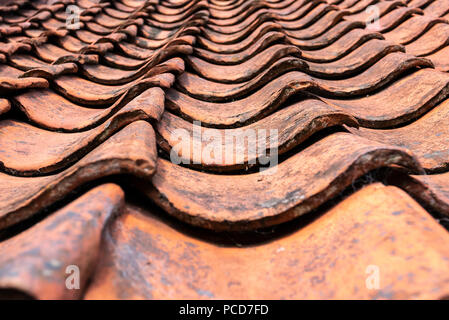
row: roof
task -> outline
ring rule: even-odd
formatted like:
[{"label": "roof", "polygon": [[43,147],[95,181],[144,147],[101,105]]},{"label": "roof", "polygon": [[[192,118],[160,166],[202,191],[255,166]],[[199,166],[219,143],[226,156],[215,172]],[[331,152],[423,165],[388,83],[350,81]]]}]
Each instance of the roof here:
[{"label": "roof", "polygon": [[449,2],[445,0],[275,0],[255,1],[233,0],[129,0],[107,1],[83,0],[11,0],[0,4],[0,297],[50,299],[439,299],[449,297],[449,175],[448,171],[449,149]]}]

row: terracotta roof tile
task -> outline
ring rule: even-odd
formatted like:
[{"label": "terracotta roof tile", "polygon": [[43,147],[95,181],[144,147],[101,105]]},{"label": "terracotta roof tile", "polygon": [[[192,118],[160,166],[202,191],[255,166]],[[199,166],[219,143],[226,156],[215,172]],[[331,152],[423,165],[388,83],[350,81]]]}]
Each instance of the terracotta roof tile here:
[{"label": "terracotta roof tile", "polygon": [[136,121],[118,132],[86,155],[72,166],[56,174],[36,177],[28,177],[14,176],[3,172],[0,176],[0,187],[3,191],[0,199],[3,205],[0,211],[0,227],[4,228],[23,220],[29,217],[50,204],[62,198],[79,186],[85,183],[105,176],[123,173],[134,174],[138,176],[149,177],[154,173],[156,162],[156,149],[154,133],[150,125],[142,121]]},{"label": "terracotta roof tile", "polygon": [[[104,0],[29,1],[11,0],[0,7],[0,298],[171,298],[291,298],[434,299],[448,297],[448,232],[438,223],[441,216],[449,215],[448,135],[449,81],[449,3],[445,0],[269,0],[248,2],[243,0]],[[76,265],[81,271],[81,290],[67,290],[65,267]],[[381,286],[373,291],[366,286],[366,271],[370,266],[381,269]],[[72,24],[69,5],[78,7],[79,25]],[[240,147],[227,137],[245,142]]]},{"label": "terracotta roof tile", "polygon": [[[201,166],[222,171],[248,168],[248,163],[255,163],[256,158],[266,155],[270,148],[276,147],[278,154],[283,154],[306,140],[315,133],[329,127],[346,124],[352,126],[358,126],[356,119],[346,112],[315,99],[309,99],[289,106],[258,121],[240,128],[230,129],[201,128],[170,113],[165,113],[158,124],[157,131],[165,141],[159,144],[168,154],[173,147],[179,147],[181,151],[187,149],[190,154],[180,154],[180,156],[191,163],[201,162]],[[237,154],[232,156],[232,160],[225,164],[219,163],[214,165],[214,159],[203,163],[201,155],[191,150],[194,145],[198,143],[204,148],[216,148],[223,149],[222,158],[226,156],[225,151],[233,148],[231,142],[227,147],[225,138],[227,134],[233,134],[239,139],[245,139],[248,130],[262,130],[266,128],[276,131],[277,139],[268,132],[263,138],[256,137],[241,149],[233,151]],[[218,136],[221,138],[208,143],[194,136],[195,130],[201,130],[205,135]],[[171,135],[178,129],[184,130],[184,135],[180,144],[178,135]],[[238,162],[237,155],[243,157],[243,163]],[[258,152],[253,152],[253,148]]]},{"label": "terracotta roof tile", "polygon": [[[215,242],[207,242],[171,225],[152,213],[135,207],[127,207],[124,214],[110,226],[108,240],[93,281],[86,294],[86,299],[133,299],[137,298],[154,299],[186,298],[191,299],[243,299],[249,297],[295,299],[334,299],[351,297],[361,299],[430,299],[441,298],[448,295],[448,248],[440,244],[448,240],[448,233],[437,223],[409,196],[397,188],[374,184],[359,191],[343,201],[314,221],[302,228],[297,227],[286,234],[269,242],[248,246],[221,246]],[[365,287],[366,266],[378,266],[383,273],[383,290],[370,290]]]},{"label": "terracotta roof tile", "polygon": [[[190,223],[214,229],[252,229],[271,225],[290,220],[317,207],[340,192],[358,177],[378,167],[393,165],[404,166],[412,171],[419,172],[420,168],[418,163],[408,151],[367,140],[345,133],[336,133],[325,138],[291,157],[277,166],[267,169],[274,172],[253,173],[244,176],[234,175],[216,175],[179,167],[166,160],[159,160],[156,174],[152,181],[153,187],[142,187],[152,199],[170,213]],[[247,194],[253,194],[249,199]]]},{"label": "terracotta roof tile", "polygon": [[[2,254],[0,260],[0,287],[9,288],[16,294],[24,294],[33,298],[46,299],[74,299],[82,297],[80,290],[67,290],[65,286],[60,286],[59,282],[66,282],[66,268],[70,265],[76,265],[83,276],[80,280],[81,285],[85,285],[90,274],[96,266],[96,259],[100,250],[100,244],[102,240],[102,233],[108,221],[112,220],[114,216],[120,212],[124,202],[124,193],[117,185],[107,184],[91,190],[81,197],[17,236],[2,243]],[[6,294],[11,292],[6,291],[1,298],[7,298]]]}]

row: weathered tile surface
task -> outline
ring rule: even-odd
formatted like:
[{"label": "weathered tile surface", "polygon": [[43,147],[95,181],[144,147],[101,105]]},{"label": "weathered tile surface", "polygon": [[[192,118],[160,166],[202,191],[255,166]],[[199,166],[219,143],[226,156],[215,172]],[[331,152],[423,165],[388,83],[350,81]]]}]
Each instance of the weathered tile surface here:
[{"label": "weathered tile surface", "polygon": [[[449,135],[448,131],[449,85],[449,1],[443,0],[63,0],[9,0],[0,4],[0,297],[117,299],[210,298],[438,299],[449,296],[449,233],[437,222],[449,212]],[[66,289],[66,267],[76,265],[81,271],[80,291]],[[367,267],[380,271],[380,288],[370,289],[367,283]],[[245,143],[236,147],[227,135]],[[69,15],[71,5],[79,14]],[[275,166],[261,171],[268,163]]]}]

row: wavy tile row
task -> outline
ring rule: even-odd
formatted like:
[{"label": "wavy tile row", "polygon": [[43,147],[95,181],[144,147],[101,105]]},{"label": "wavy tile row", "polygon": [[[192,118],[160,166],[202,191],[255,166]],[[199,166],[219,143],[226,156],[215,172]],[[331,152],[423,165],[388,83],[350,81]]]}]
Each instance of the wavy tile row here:
[{"label": "wavy tile row", "polygon": [[[323,299],[344,298],[377,299],[437,299],[449,296],[448,249],[449,234],[433,215],[440,219],[449,213],[449,89],[447,44],[449,37],[449,2],[445,0],[326,0],[244,1],[240,0],[154,1],[15,1],[0,7],[0,297],[116,299],[211,298]],[[80,267],[81,291],[66,288],[66,267],[73,265]],[[238,148],[224,138],[229,134],[244,140],[249,131],[269,133]],[[366,283],[368,266],[380,269],[381,286],[372,290]],[[277,151],[279,164],[259,173],[272,149]],[[210,150],[207,158],[200,156],[195,148]],[[181,160],[179,165],[170,160],[174,151]],[[376,171],[386,177],[370,179]],[[222,156],[230,156],[231,161],[219,162]]]}]

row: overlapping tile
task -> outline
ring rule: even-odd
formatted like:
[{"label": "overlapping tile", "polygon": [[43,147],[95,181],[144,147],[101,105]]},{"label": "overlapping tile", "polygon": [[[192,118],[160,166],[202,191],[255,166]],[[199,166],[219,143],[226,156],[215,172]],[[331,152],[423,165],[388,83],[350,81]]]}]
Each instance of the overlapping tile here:
[{"label": "overlapping tile", "polygon": [[94,189],[24,232],[13,238],[0,243],[0,249],[2,253],[0,260],[0,297],[7,298],[13,294],[17,297],[29,297],[43,299],[70,299],[81,298],[82,290],[67,290],[66,285],[67,271],[71,272],[76,271],[67,267],[76,267],[81,276],[78,283],[74,282],[73,284],[83,288],[96,267],[101,244],[103,231],[110,220],[120,213],[124,202],[124,193],[117,185],[107,184]]},{"label": "overlapping tile", "polygon": [[[290,220],[314,209],[339,193],[358,177],[376,168],[394,165],[402,166],[419,173],[421,169],[419,163],[406,150],[372,142],[347,133],[338,133],[327,137],[281,163],[262,172],[243,175],[218,175],[200,172],[180,167],[165,160],[158,160],[157,171],[150,185],[142,185],[142,191],[171,214],[189,223],[216,230],[224,229],[243,230],[269,226]],[[250,199],[247,194],[252,194]]]},{"label": "overlapping tile", "polygon": [[[167,112],[158,123],[158,132],[163,140],[159,145],[169,154],[175,152],[182,162],[186,162],[190,164],[200,164],[203,168],[222,171],[248,168],[252,165],[257,164],[257,159],[268,154],[270,149],[276,149],[278,154],[282,154],[300,144],[315,133],[326,128],[341,125],[358,126],[357,121],[349,114],[315,99],[310,99],[289,106],[256,122],[240,128],[232,129],[222,129],[200,128],[196,123],[192,126],[189,122]],[[201,145],[201,150],[213,150],[214,156],[202,162],[202,154],[195,151],[196,145]],[[233,146],[233,141],[227,140],[226,135],[234,137],[238,141],[246,141],[240,146]],[[198,130],[202,136],[214,137],[213,142],[205,141],[193,133]],[[217,160],[231,156],[231,160],[226,162]],[[259,135],[251,135],[247,132],[259,132]],[[183,154],[184,150],[188,150],[188,154]],[[265,134],[260,133],[269,128]],[[217,150],[221,154],[215,154],[215,150]],[[243,161],[239,162],[240,157]]]},{"label": "overlapping tile", "polygon": [[116,118],[126,116],[135,119],[150,119],[159,120],[162,114],[164,106],[164,96],[162,90],[158,87],[151,87],[153,88],[139,90],[133,89],[124,94],[119,100],[109,107],[104,109],[95,109],[83,107],[75,104],[65,99],[49,90],[37,92],[35,91],[30,91],[15,98],[15,102],[20,109],[25,113],[31,122],[41,127],[54,131],[75,132],[88,130],[102,124],[112,116]]},{"label": "overlapping tile", "polygon": [[[448,214],[446,111],[448,96],[447,32],[449,9],[443,0],[386,1],[382,0],[275,0],[247,2],[241,0],[151,1],[126,0],[112,1],[73,0],[54,3],[19,1],[1,8],[0,37],[0,163],[0,227],[10,238],[0,243],[12,253],[18,245],[29,249],[29,237],[40,236],[44,242],[63,237],[56,231],[44,235],[42,227],[68,212],[62,209],[16,235],[8,231],[40,217],[45,210],[76,206],[85,219],[92,217],[85,200],[99,193],[102,197],[92,205],[102,212],[98,228],[78,239],[79,246],[68,254],[63,241],[46,254],[5,255],[0,261],[0,283],[2,295],[20,294],[38,298],[80,298],[64,291],[60,271],[48,275],[35,275],[45,259],[75,259],[94,276],[89,287],[83,287],[82,294],[89,298],[437,298],[448,296],[445,268],[447,253],[441,246],[448,234],[411,197],[433,213]],[[281,229],[275,241],[241,249],[222,248],[204,241],[197,227],[211,229],[218,238],[223,230],[251,230],[268,227]],[[123,195],[116,185],[98,187],[70,205],[72,194],[106,179],[140,190],[134,196],[174,217],[162,222],[151,213],[157,209],[129,206],[109,230],[104,224],[111,212],[122,209]],[[366,266],[375,263],[386,270],[385,287],[368,293],[361,278]],[[375,169],[387,176],[382,182],[397,185],[410,195],[391,186],[371,185],[359,191],[347,188],[356,181],[368,181]],[[349,268],[342,258],[350,254],[354,279],[343,279],[344,284],[324,276]],[[222,139],[227,133],[245,139],[246,132],[266,132],[238,148]],[[173,244],[192,242],[200,249],[193,259],[183,259]],[[254,269],[254,276],[265,280],[257,285],[239,269],[263,259],[271,261]],[[80,8],[79,27],[68,27],[66,5],[75,4]],[[318,215],[322,216],[290,233],[282,229]],[[35,278],[34,287],[3,271],[13,266],[24,280]],[[175,219],[190,235],[181,235],[167,224]],[[109,234],[103,251],[98,248],[99,235],[104,228]],[[158,261],[150,269],[143,269],[142,255]],[[147,241],[164,253],[162,258],[146,247]],[[257,297],[261,284],[270,284],[270,290]],[[356,242],[348,240],[347,233],[360,234]],[[276,246],[287,248],[288,255],[279,255]],[[300,285],[292,285],[291,278],[304,278]],[[394,239],[380,242],[384,233],[391,234]],[[426,272],[417,257],[426,256]],[[413,281],[400,277],[404,272],[414,275]],[[378,21],[370,21],[372,10],[377,10]],[[124,263],[133,260],[134,275]],[[178,287],[168,286],[176,273]],[[360,225],[369,226],[370,234],[363,233]],[[195,138],[195,131],[203,132],[206,138]],[[354,214],[361,207],[367,210],[365,215]],[[172,260],[177,267],[160,267]],[[215,284],[208,279],[219,277],[223,281]],[[304,258],[289,267],[299,254]],[[346,200],[340,195],[354,192]],[[216,256],[227,263],[216,264]],[[227,256],[238,256],[238,264]],[[331,242],[341,244],[336,251]],[[270,277],[262,276],[275,268]],[[219,161],[230,155],[231,161]],[[90,272],[97,263],[97,273]]]},{"label": "overlapping tile", "polygon": [[[175,298],[194,299],[244,299],[248,297],[256,297],[266,299],[435,299],[447,297],[449,291],[447,270],[449,253],[447,247],[440,245],[448,241],[448,233],[412,199],[399,189],[376,184],[367,187],[346,199],[307,226],[291,230],[284,236],[248,246],[231,244],[224,246],[216,242],[208,242],[170,224],[150,212],[134,207],[128,207],[126,211],[108,230],[108,240],[99,262],[96,275],[86,294],[86,299],[171,299]],[[369,266],[378,267],[382,275],[382,288],[377,290],[365,287],[366,275]]]},{"label": "overlapping tile", "polygon": [[129,125],[114,135],[90,152],[74,165],[56,174],[37,177],[19,177],[1,173],[0,178],[1,200],[3,205],[0,211],[0,228],[4,228],[25,219],[54,202],[61,199],[76,188],[87,182],[106,176],[123,173],[149,178],[154,173],[156,164],[156,149],[154,133],[150,125],[142,121],[138,121]]}]

